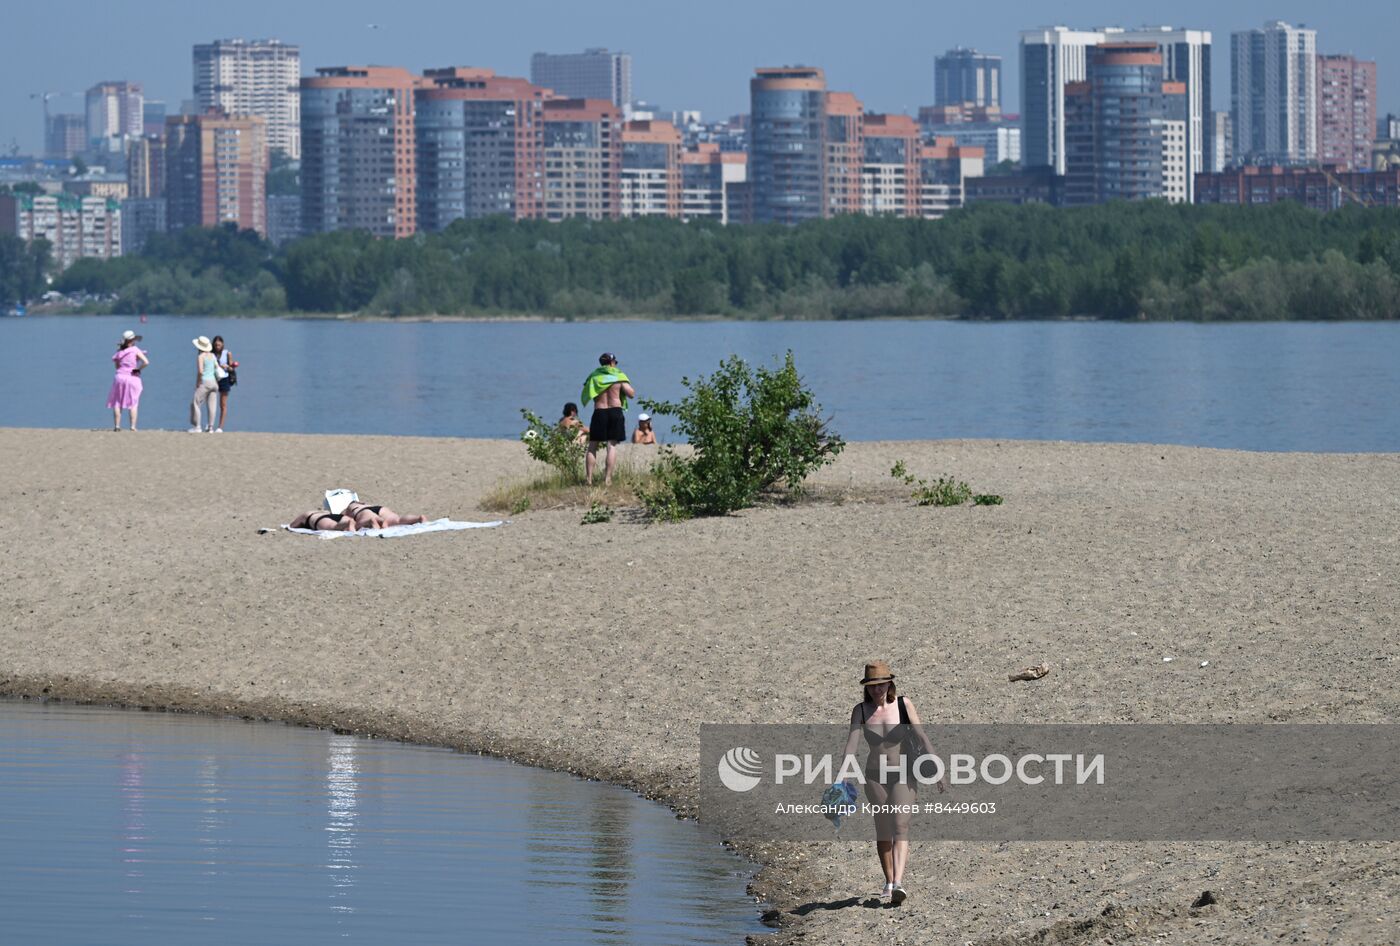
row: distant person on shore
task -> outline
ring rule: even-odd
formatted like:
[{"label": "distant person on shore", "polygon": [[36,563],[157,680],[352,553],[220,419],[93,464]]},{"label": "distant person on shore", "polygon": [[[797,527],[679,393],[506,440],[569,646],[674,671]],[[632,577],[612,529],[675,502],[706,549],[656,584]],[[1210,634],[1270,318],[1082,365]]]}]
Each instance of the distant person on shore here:
[{"label": "distant person on shore", "polygon": [[112,359],[116,366],[115,376],[109,394],[107,405],[113,411],[114,421],[113,431],[121,431],[121,413],[124,409],[129,412],[130,429],[135,432],[138,428],[138,418],[139,402],[143,387],[139,371],[150,363],[144,351],[135,345],[143,338],[130,330],[123,332],[119,346]]},{"label": "distant person on shore", "polygon": [[[913,777],[915,759],[921,754],[934,755],[933,747],[924,731],[912,701],[896,694],[894,675],[885,660],[866,664],[862,681],[863,700],[851,710],[848,736],[841,759],[853,756],[863,734],[869,750],[864,770],[866,795],[870,803],[877,806],[906,806],[915,804],[917,783]],[[877,854],[885,880],[882,896],[888,898],[891,905],[900,906],[908,896],[902,882],[908,856],[909,814],[876,814],[875,821]],[[881,759],[888,775],[881,779]],[[945,791],[944,782],[939,780],[938,791]]]},{"label": "distant person on shore", "polygon": [[578,433],[576,440],[580,443],[586,443],[589,432],[589,428],[581,422],[578,416],[579,410],[578,405],[573,402],[567,402],[564,406],[558,425],[562,430],[577,429]]},{"label": "distant person on shore", "polygon": [[237,383],[237,372],[238,362],[232,359],[230,352],[226,348],[223,336],[215,336],[212,340],[212,353],[216,360],[216,377],[218,389],[218,422],[214,432],[222,432],[226,425],[228,397],[232,387]]},{"label": "distant person on shore", "polygon": [[606,444],[605,471],[605,486],[610,485],[616,466],[616,449],[618,444],[626,442],[625,413],[627,399],[636,396],[627,375],[619,369],[617,356],[606,352],[599,357],[599,367],[593,370],[585,380],[580,400],[585,404],[593,402],[594,410],[589,426],[589,442],[585,460],[587,485],[592,485],[597,449]]},{"label": "distant person on shore", "polygon": [[[212,343],[206,336],[199,336],[191,341],[198,351],[196,367],[196,383],[190,409],[190,433],[198,433],[204,430],[215,432],[215,409],[218,394],[217,373],[217,361],[212,352]],[[208,426],[202,427],[201,406],[207,406]]]},{"label": "distant person on shore", "polygon": [[637,427],[634,431],[631,443],[641,445],[655,445],[657,442],[650,415],[645,412],[638,415]]}]

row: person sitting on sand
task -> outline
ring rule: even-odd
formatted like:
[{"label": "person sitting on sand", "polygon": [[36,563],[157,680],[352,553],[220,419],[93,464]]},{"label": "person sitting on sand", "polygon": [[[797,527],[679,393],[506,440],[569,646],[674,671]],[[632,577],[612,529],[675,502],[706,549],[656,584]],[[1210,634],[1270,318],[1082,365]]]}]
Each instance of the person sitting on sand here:
[{"label": "person sitting on sand", "polygon": [[[934,754],[933,746],[924,732],[912,701],[896,694],[894,676],[885,660],[866,664],[862,682],[863,700],[851,710],[849,734],[841,758],[853,756],[862,734],[869,748],[864,771],[866,795],[873,806],[907,806],[915,803],[917,782],[913,779],[914,759],[902,759],[904,755]],[[891,906],[900,906],[908,896],[902,882],[908,856],[909,814],[879,814],[875,816],[877,854],[885,880],[882,896],[888,897]],[[881,779],[881,758],[885,760],[886,778]],[[944,781],[939,780],[938,791],[945,791]]]},{"label": "person sitting on sand", "polygon": [[291,529],[307,529],[315,531],[342,531],[351,532],[356,531],[356,524],[354,518],[342,513],[333,513],[323,509],[316,509],[299,515],[292,520],[289,525]]},{"label": "person sitting on sand", "polygon": [[564,405],[561,418],[558,423],[559,428],[567,430],[577,428],[578,432],[576,439],[578,443],[586,443],[589,432],[588,426],[584,425],[578,417],[579,407],[573,402],[568,402]]},{"label": "person sitting on sand", "polygon": [[383,505],[368,505],[356,499],[348,504],[345,509],[345,514],[351,517],[358,529],[380,529],[400,525],[411,525],[427,522],[428,518],[423,515],[402,515]]},{"label": "person sitting on sand", "polygon": [[638,414],[637,426],[630,441],[634,444],[649,445],[655,445],[657,442],[650,415],[646,413]]}]

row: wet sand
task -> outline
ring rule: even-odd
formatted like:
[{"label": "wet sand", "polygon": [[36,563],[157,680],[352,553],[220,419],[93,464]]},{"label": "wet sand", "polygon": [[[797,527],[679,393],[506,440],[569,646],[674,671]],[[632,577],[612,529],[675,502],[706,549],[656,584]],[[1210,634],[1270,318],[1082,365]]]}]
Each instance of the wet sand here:
[{"label": "wet sand", "polygon": [[[581,527],[577,510],[527,512],[503,528],[380,541],[257,534],[318,503],[321,489],[344,484],[399,511],[488,520],[476,504],[501,479],[532,468],[516,442],[373,437],[0,430],[0,472],[12,500],[0,558],[0,692],[263,716],[469,749],[620,782],[685,810],[693,807],[700,722],[840,722],[849,714],[864,661],[887,658],[928,722],[1395,722],[1399,719],[1400,455],[1257,454],[1173,447],[977,441],[854,444],[818,481],[826,501],[665,526],[646,526],[623,514],[610,524]],[[869,841],[749,848],[765,866],[754,888],[773,908],[778,942],[1101,943],[1395,942],[1400,936],[1400,848],[1393,844],[915,844],[907,880],[912,899],[898,911],[863,906],[882,881]],[[1007,500],[1000,508],[917,509],[887,477],[895,458],[920,475],[951,473]],[[1007,684],[1006,673],[1046,660],[1053,672],[1036,683]],[[1221,902],[1197,911],[1189,905],[1208,888]]]}]

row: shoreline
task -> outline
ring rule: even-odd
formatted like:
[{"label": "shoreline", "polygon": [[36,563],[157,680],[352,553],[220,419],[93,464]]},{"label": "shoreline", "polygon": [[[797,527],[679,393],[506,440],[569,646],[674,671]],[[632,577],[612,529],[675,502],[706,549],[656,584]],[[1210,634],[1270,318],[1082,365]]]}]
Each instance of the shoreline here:
[{"label": "shoreline", "polygon": [[[246,433],[236,438],[110,438],[82,430],[0,429],[0,469],[18,500],[9,536],[36,536],[0,559],[0,607],[17,618],[0,646],[0,693],[263,718],[460,749],[616,783],[693,816],[698,723],[840,719],[858,693],[851,674],[869,657],[889,658],[926,718],[950,722],[1400,721],[1392,615],[1400,610],[1398,543],[1400,454],[1282,454],[1136,444],[993,441],[855,442],[814,484],[845,498],[670,525],[579,525],[576,510],[527,512],[503,528],[373,543],[257,534],[337,482],[401,509],[488,519],[475,504],[501,479],[532,470],[517,441]],[[1021,944],[1053,937],[1155,936],[1155,942],[1270,942],[1302,920],[1340,924],[1339,942],[1386,942],[1378,905],[1400,895],[1399,845],[916,844],[910,860],[915,896],[897,912],[845,908],[847,899],[878,886],[868,839],[827,843],[736,845],[759,868],[751,886],[780,928],[768,942],[839,943],[873,938]],[[895,456],[919,474],[948,473],[1007,498],[1004,507],[920,509],[886,475]],[[1054,667],[1044,682],[1006,685],[1005,672],[1044,658]],[[1205,886],[1222,890],[1226,908],[1202,914],[1186,907]],[[1162,652],[1210,660],[1211,669],[1161,661]],[[500,713],[503,680],[511,693],[538,694]],[[1311,901],[1317,891],[1341,891],[1330,907]]]},{"label": "shoreline", "polygon": [[360,313],[289,312],[262,314],[239,313],[216,314],[56,311],[41,309],[30,311],[24,318],[53,317],[91,317],[138,318],[144,315],[162,318],[210,318],[242,320],[327,321],[376,323],[483,324],[495,323],[584,324],[645,322],[695,324],[796,323],[818,322],[822,323],[939,322],[998,325],[1015,324],[1070,324],[1093,323],[1120,325],[1152,325],[1185,324],[1199,326],[1283,325],[1293,324],[1317,325],[1400,324],[1400,319],[1350,318],[1309,319],[1181,319],[1117,318],[1088,315],[1028,318],[999,318],[969,315],[885,315],[857,318],[832,316],[780,317],[713,314],[705,315],[614,314],[565,316],[536,313],[505,313],[494,315],[430,314],[395,316]]}]

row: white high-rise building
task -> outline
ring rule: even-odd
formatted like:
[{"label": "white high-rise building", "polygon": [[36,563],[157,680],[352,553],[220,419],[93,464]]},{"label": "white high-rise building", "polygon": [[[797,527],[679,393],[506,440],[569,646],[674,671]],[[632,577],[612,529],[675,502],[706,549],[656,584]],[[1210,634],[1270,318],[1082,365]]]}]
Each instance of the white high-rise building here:
[{"label": "white high-rise building", "polygon": [[1066,83],[1086,79],[1087,48],[1107,41],[1103,30],[1082,31],[1058,26],[1020,32],[1022,136],[1023,164],[1028,168],[1050,165],[1062,176],[1065,172],[1065,155],[1064,88]]},{"label": "white high-rise building", "polygon": [[220,108],[231,117],[261,117],[266,123],[267,145],[270,150],[281,150],[291,159],[300,159],[300,46],[269,40],[227,39],[193,46],[194,92],[197,112]]},{"label": "white high-rise building", "polygon": [[1225,111],[1214,111],[1213,116],[1213,129],[1211,139],[1212,153],[1209,170],[1213,172],[1223,171],[1233,163],[1233,131],[1230,113]]},{"label": "white high-rise building", "polygon": [[1316,31],[1273,20],[1260,29],[1232,33],[1232,119],[1236,159],[1244,162],[1261,161],[1294,164],[1315,162],[1317,155],[1317,74]]}]

